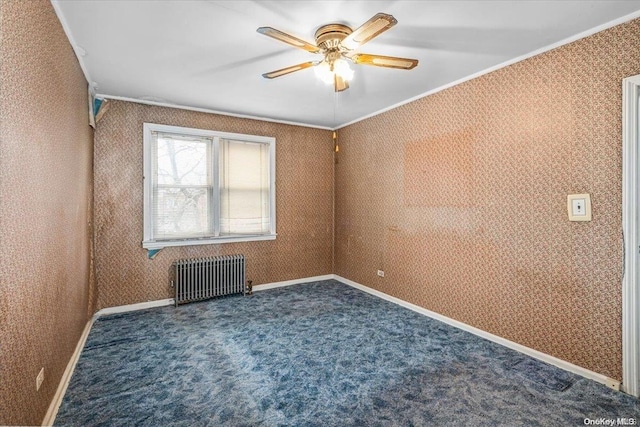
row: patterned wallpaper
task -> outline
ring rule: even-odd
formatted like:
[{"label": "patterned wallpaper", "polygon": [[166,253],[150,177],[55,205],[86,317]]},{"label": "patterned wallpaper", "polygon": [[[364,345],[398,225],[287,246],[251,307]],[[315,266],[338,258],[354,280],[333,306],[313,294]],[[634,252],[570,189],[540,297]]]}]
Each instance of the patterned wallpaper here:
[{"label": "patterned wallpaper", "polygon": [[[640,20],[635,20],[440,92],[339,130],[340,149],[336,166],[335,273],[378,290],[615,379],[621,379],[621,279],[622,263],[621,212],[621,79],[640,73],[640,38]],[[565,196],[575,193],[592,194],[593,222],[568,222]],[[384,269],[385,278],[376,277],[376,269]]]},{"label": "patterned wallpaper", "polygon": [[[632,21],[339,130],[339,161],[334,168],[331,135],[329,131],[115,101],[96,131],[92,174],[92,132],[86,118],[86,82],[49,1],[0,1],[0,245],[0,424],[39,425],[89,315],[100,308],[172,297],[167,278],[174,259],[241,252],[247,254],[248,277],[256,284],[327,274],[332,272],[437,312],[619,380],[621,376],[621,78],[640,73],[640,56],[627,54],[640,48],[640,20]],[[142,122],[151,122],[277,137],[277,237],[275,241],[167,248],[150,261],[142,247]],[[566,194],[586,192],[592,194],[593,222],[572,224],[566,217]],[[95,196],[95,288],[91,260],[91,200]],[[45,367],[45,382],[37,393],[34,382],[40,367]],[[385,278],[376,277],[376,269],[385,269]],[[334,237],[333,197],[336,202]]]},{"label": "patterned wallpaper", "polygon": [[[95,209],[96,275],[98,294],[98,308],[122,305],[174,297],[169,284],[169,275],[172,263],[177,259],[241,253],[247,256],[247,277],[254,285],[332,273],[333,213],[333,156],[331,132],[323,130],[118,101],[112,101],[110,109],[99,123],[96,131],[94,163],[95,171]],[[276,179],[277,239],[273,241],[194,246],[178,248],[163,248],[154,259],[149,259],[141,244],[143,233],[143,169],[142,131],[144,122],[173,125],[238,133],[276,137]]]},{"label": "patterned wallpaper", "polygon": [[[0,425],[40,425],[87,321],[89,285],[90,212],[92,177],[92,131],[88,124],[87,103],[87,84],[69,43],[49,1],[45,0],[22,1],[6,0],[0,2],[0,139],[0,330]],[[41,367],[45,367],[45,378],[40,390],[36,392],[35,379]]]}]

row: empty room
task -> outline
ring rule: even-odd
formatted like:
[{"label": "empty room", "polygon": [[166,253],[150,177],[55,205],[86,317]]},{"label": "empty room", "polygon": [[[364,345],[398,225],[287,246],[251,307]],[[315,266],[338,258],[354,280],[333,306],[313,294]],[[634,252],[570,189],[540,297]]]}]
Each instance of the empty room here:
[{"label": "empty room", "polygon": [[0,425],[121,426],[503,426],[638,425],[640,415],[640,0],[564,1],[432,1],[0,0]]}]

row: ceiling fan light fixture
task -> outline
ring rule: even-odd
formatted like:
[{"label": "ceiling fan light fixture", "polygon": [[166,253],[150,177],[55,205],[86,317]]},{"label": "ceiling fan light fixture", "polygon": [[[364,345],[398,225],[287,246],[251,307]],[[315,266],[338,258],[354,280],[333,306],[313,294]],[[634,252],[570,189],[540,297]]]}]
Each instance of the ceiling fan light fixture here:
[{"label": "ceiling fan light fixture", "polygon": [[346,81],[351,81],[354,75],[354,71],[350,68],[348,62],[343,59],[337,59],[334,63],[333,67],[336,74]]},{"label": "ceiling fan light fixture", "polygon": [[317,77],[326,84],[329,85],[334,83],[334,74],[331,69],[330,65],[326,61],[322,61],[322,62],[313,68]]},{"label": "ceiling fan light fixture", "polygon": [[316,76],[327,85],[334,84],[335,77],[336,75],[346,82],[351,81],[354,75],[354,71],[350,67],[347,61],[343,59],[335,59],[337,60],[330,61],[324,60],[314,68]]}]

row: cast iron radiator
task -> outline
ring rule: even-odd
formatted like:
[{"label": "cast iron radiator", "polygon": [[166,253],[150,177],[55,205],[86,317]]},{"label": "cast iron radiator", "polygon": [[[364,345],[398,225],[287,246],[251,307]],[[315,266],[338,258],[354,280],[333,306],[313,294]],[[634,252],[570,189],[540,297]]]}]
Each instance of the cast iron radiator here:
[{"label": "cast iron radiator", "polygon": [[179,260],[174,263],[175,269],[174,285],[175,289],[175,305],[221,296],[239,293],[245,294],[245,258],[243,254]]}]

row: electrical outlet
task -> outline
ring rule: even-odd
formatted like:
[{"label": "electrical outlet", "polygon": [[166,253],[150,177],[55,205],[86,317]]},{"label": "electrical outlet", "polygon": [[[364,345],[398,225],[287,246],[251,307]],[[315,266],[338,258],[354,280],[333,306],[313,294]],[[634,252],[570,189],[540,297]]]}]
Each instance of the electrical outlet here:
[{"label": "electrical outlet", "polygon": [[38,391],[40,388],[44,380],[44,366],[39,372],[36,378],[36,390]]},{"label": "electrical outlet", "polygon": [[384,271],[382,270],[377,270],[377,275],[380,277],[384,277]]}]

